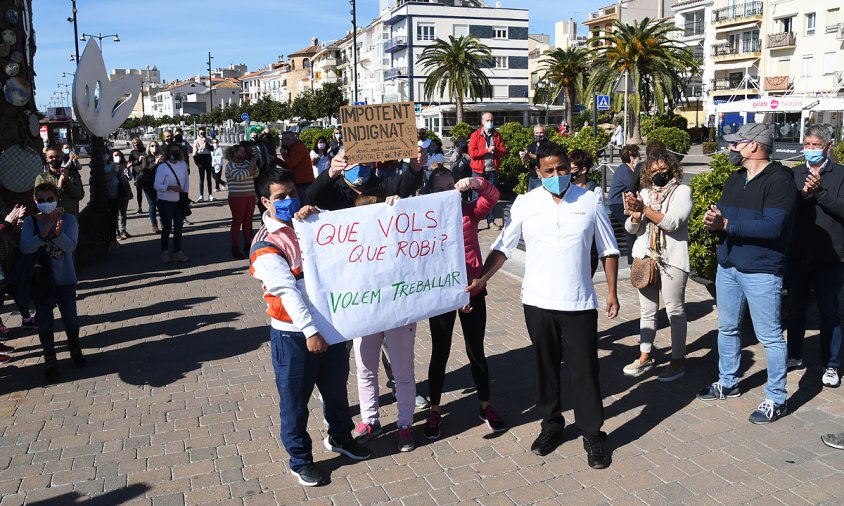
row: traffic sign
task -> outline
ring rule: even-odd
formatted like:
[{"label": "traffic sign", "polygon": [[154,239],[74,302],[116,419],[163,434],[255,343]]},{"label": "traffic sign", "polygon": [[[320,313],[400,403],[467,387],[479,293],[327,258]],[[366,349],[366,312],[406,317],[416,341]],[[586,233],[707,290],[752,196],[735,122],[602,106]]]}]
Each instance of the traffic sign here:
[{"label": "traffic sign", "polygon": [[241,114],[241,120],[247,122],[250,120],[249,114],[245,112]]},{"label": "traffic sign", "polygon": [[597,110],[605,111],[610,110],[610,99],[609,95],[597,95]]},{"label": "traffic sign", "polygon": [[352,104],[355,106],[363,106],[367,105],[366,101],[357,101]]}]

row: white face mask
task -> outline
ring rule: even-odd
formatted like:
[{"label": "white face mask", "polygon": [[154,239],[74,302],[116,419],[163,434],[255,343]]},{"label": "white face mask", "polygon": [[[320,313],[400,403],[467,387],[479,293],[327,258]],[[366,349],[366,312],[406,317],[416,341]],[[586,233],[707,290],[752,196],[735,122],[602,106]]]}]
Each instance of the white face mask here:
[{"label": "white face mask", "polygon": [[317,149],[324,149],[326,148],[326,144],[324,143],[318,143],[317,147],[319,148]]},{"label": "white face mask", "polygon": [[121,161],[120,157],[115,156],[116,157],[113,157],[114,164],[115,163],[120,163]]},{"label": "white face mask", "polygon": [[52,202],[35,203],[39,211],[45,214],[50,214],[55,210],[57,206],[57,202],[54,201]]}]

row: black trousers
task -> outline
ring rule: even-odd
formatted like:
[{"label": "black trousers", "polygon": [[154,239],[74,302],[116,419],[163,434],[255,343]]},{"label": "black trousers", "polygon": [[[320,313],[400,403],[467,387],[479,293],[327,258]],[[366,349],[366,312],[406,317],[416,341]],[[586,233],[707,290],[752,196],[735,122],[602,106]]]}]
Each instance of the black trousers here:
[{"label": "black trousers", "polygon": [[212,159],[210,154],[198,154],[194,156],[194,160],[199,170],[199,184],[200,196],[204,196],[206,185],[210,197],[212,192],[211,179],[212,181],[213,169],[211,163]]},{"label": "black trousers", "polygon": [[600,436],[604,417],[599,381],[599,369],[597,349],[597,310],[567,312],[542,309],[524,304],[524,311],[527,329],[535,351],[538,391],[537,408],[542,420],[542,430],[558,433],[562,431],[565,423],[562,415],[560,367],[564,355],[572,389],[571,393],[577,427],[584,436]]},{"label": "black trousers", "polygon": [[490,395],[488,366],[484,352],[484,340],[487,315],[484,292],[470,298],[470,304],[473,309],[471,313],[465,313],[453,311],[436,316],[429,319],[432,341],[431,358],[428,371],[428,377],[430,401],[432,405],[439,405],[443,389],[445,371],[451,348],[453,331],[456,317],[459,314],[467,355],[469,360],[471,373],[477,389],[479,401],[484,402],[489,401]]}]

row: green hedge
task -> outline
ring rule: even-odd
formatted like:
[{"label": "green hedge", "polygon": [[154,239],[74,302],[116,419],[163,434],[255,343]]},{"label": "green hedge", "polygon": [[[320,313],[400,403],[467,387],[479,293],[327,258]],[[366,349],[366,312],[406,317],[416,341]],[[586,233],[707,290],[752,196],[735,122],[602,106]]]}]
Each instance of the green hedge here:
[{"label": "green hedge", "polygon": [[691,146],[691,139],[687,131],[673,127],[663,127],[652,130],[647,137],[648,142],[660,141],[664,143],[667,149],[678,153],[687,154]]},{"label": "green hedge", "polygon": [[691,179],[690,186],[694,203],[693,210],[689,220],[689,255],[692,270],[705,279],[714,280],[717,266],[716,252],[717,240],[717,235],[706,229],[703,224],[703,217],[708,209],[720,199],[724,185],[729,177],[737,168],[730,163],[727,154],[714,154],[710,163],[711,172],[698,174]]},{"label": "green hedge", "polygon": [[451,129],[450,134],[453,140],[455,140],[460,137],[465,137],[468,141],[468,139],[474,130],[468,123],[463,122],[459,122]]},{"label": "green hedge", "polygon": [[642,119],[640,125],[641,135],[647,136],[655,129],[666,127],[672,127],[684,130],[688,128],[688,122],[686,118],[671,112],[663,114],[657,114],[653,116],[648,116]]},{"label": "green hedge", "polygon": [[839,163],[844,163],[844,141],[839,141],[833,148],[833,150]]},{"label": "green hedge", "polygon": [[300,132],[299,136],[300,140],[304,143],[308,150],[312,150],[317,139],[322,136],[330,143],[331,142],[334,129],[330,128],[323,129],[313,128],[315,129],[310,129]]},{"label": "green hedge", "polygon": [[714,153],[717,149],[717,142],[711,141],[706,141],[702,143],[702,150],[703,154],[710,154]]}]

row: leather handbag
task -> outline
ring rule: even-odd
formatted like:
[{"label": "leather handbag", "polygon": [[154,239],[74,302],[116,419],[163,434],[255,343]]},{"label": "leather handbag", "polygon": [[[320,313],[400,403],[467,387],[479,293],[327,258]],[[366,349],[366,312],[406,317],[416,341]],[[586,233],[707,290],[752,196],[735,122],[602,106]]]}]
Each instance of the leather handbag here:
[{"label": "leather handbag", "polygon": [[[191,206],[191,202],[187,193],[179,190],[179,202],[184,216],[187,217],[192,214]],[[172,167],[169,163],[165,162],[166,164],[173,174],[178,186],[181,188],[182,187],[177,175]]]},{"label": "leather handbag", "polygon": [[634,258],[630,268],[630,279],[632,286],[638,289],[643,289],[655,283],[658,275],[656,259],[646,257],[642,259]]}]

